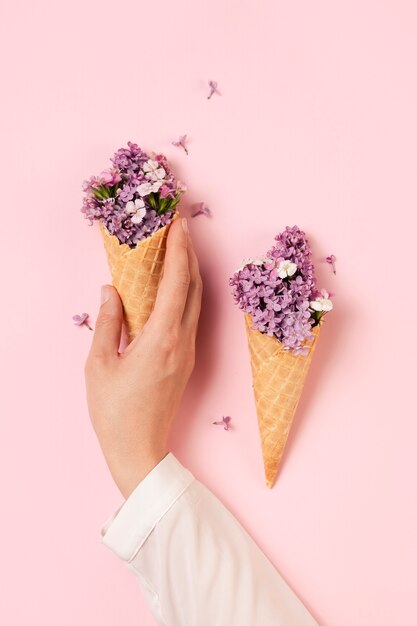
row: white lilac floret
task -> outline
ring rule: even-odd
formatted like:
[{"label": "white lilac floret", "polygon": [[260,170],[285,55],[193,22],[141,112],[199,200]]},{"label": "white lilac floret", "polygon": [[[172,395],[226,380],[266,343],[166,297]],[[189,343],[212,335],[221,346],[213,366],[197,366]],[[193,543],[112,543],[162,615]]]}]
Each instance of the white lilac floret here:
[{"label": "white lilac floret", "polygon": [[310,301],[310,307],[313,311],[318,312],[322,312],[324,313],[333,310],[333,304],[331,300],[328,292],[323,288],[311,303]]},{"label": "white lilac floret", "polygon": [[128,147],[119,149],[112,158],[112,167],[105,170],[98,176],[93,176],[82,185],[85,194],[81,211],[90,222],[99,221],[104,224],[110,234],[116,236],[120,242],[134,248],[138,242],[150,236],[160,228],[170,223],[175,213],[175,208],[180,199],[181,193],[185,191],[185,186],[174,178],[165,156],[160,154],[151,156],[146,153],[136,144],[128,141]]},{"label": "white lilac floret", "polygon": [[283,260],[276,269],[279,277],[283,279],[289,277],[289,278],[293,276],[297,270],[297,266],[296,264],[289,260]]},{"label": "white lilac floret", "polygon": [[296,226],[287,228],[275,238],[276,242],[265,258],[255,262],[250,260],[234,274],[230,280],[235,301],[244,312],[251,315],[254,328],[265,334],[276,337],[284,346],[295,354],[306,354],[308,350],[308,343],[313,339],[312,328],[317,325],[324,314],[333,307],[327,291],[317,291],[310,248],[304,232]]},{"label": "white lilac floret", "polygon": [[265,264],[271,263],[271,260],[266,257],[261,257],[255,259],[247,258],[243,259],[241,264],[240,267],[235,271],[237,272],[241,271],[244,267],[250,264],[256,265],[257,266],[261,266]]}]

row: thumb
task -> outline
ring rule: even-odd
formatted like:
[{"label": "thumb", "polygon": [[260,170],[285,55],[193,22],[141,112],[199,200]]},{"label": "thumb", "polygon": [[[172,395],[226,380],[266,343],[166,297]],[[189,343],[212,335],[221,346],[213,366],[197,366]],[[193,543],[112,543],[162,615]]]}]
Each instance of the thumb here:
[{"label": "thumb", "polygon": [[91,350],[91,354],[98,356],[117,356],[120,343],[123,317],[123,306],[117,291],[112,285],[104,285],[101,289],[101,305],[97,319],[95,329]]}]

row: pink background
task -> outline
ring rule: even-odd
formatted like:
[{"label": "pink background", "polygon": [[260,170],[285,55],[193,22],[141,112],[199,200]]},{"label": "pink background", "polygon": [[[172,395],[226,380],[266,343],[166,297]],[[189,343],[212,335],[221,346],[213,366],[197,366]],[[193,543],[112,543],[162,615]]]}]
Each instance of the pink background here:
[{"label": "pink background", "polygon": [[[105,168],[113,151],[131,138],[147,149],[163,150],[189,188],[182,210],[187,215],[193,202],[205,200],[215,217],[190,220],[206,286],[197,367],[173,432],[172,449],[182,461],[225,502],[281,571],[321,624],[329,626],[395,626],[415,623],[417,589],[415,579],[417,514],[415,505],[416,421],[412,414],[416,381],[411,373],[416,353],[415,228],[417,144],[417,93],[415,70],[417,47],[417,7],[411,0],[286,2],[212,0],[208,3],[190,1],[57,3],[41,1],[3,4],[0,22],[3,72],[1,169],[2,173],[1,416],[1,623],[10,626],[32,623],[46,626],[154,624],[133,576],[99,541],[99,527],[122,501],[109,476],[91,428],[84,399],[83,365],[92,336],[87,329],[74,327],[70,317],[85,310],[96,318],[100,284],[110,279],[98,229],[89,229],[79,213],[82,179]],[[307,231],[313,244],[320,283],[336,293],[336,310],[328,317],[292,432],[279,481],[272,491],[265,489],[242,314],[232,304],[227,280],[243,257],[265,253],[279,229],[295,223]],[[183,132],[190,136],[189,157],[169,143]],[[206,101],[208,78],[217,80],[223,95]],[[232,433],[210,424],[224,414],[232,415]],[[332,252],[339,258],[335,278],[322,258]]]}]

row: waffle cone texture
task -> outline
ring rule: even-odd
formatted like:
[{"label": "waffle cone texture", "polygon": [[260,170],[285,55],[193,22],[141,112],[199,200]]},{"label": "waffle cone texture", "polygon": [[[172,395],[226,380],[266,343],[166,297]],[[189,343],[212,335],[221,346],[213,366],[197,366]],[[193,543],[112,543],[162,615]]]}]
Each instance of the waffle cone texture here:
[{"label": "waffle cone texture", "polygon": [[[166,250],[166,242],[170,224],[167,225],[156,231],[149,237],[139,242],[135,248],[131,248],[126,244],[121,244],[116,236],[110,234],[104,225],[100,224],[100,229],[103,240],[112,277],[113,284],[120,296],[123,304],[126,329],[129,342],[139,333],[147,321],[154,307],[159,284],[162,277]],[[177,217],[175,213],[173,220]]]},{"label": "waffle cone texture", "polygon": [[253,385],[267,486],[272,488],[279,470],[287,439],[310,365],[320,330],[320,326],[316,326],[312,330],[314,337],[307,356],[293,355],[289,350],[285,350],[283,344],[275,338],[253,329],[251,316],[245,313],[245,319],[251,363]]}]

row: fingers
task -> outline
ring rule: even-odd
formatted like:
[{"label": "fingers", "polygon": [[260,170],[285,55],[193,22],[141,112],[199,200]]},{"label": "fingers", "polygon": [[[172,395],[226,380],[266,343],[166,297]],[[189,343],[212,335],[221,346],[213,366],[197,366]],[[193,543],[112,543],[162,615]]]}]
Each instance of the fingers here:
[{"label": "fingers", "polygon": [[194,339],[196,334],[201,307],[202,289],[202,282],[200,274],[198,260],[192,244],[190,236],[188,239],[188,253],[190,273],[190,285],[186,304],[183,316],[182,324],[185,331],[190,334]]},{"label": "fingers", "polygon": [[167,239],[167,247],[165,259],[163,276],[159,287],[154,310],[151,316],[152,323],[157,322],[159,326],[168,329],[180,325],[183,315],[188,293],[190,282],[190,271],[188,257],[188,226],[185,218],[174,221],[171,225]]},{"label": "fingers", "polygon": [[109,285],[103,285],[101,292],[101,305],[95,328],[93,340],[90,352],[90,355],[97,356],[117,356],[120,342],[123,316],[123,307],[118,293],[116,289]]}]

